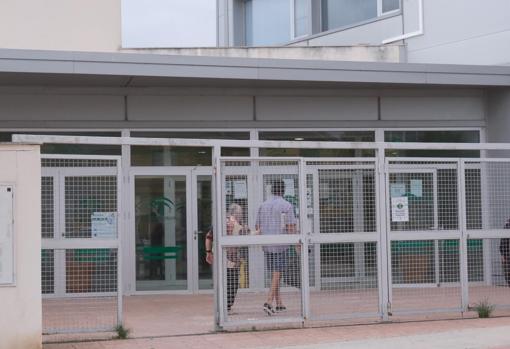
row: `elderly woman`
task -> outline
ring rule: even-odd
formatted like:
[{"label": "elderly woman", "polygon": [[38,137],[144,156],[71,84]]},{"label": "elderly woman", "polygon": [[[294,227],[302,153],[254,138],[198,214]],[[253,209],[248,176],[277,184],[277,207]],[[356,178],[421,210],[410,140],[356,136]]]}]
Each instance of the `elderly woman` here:
[{"label": "elderly woman", "polygon": [[[239,276],[240,262],[239,247],[230,247],[226,249],[226,266],[227,270],[226,274],[227,280],[227,310],[230,312],[236,296],[239,286]],[[241,223],[243,218],[243,208],[239,205],[234,203],[230,205],[227,215],[226,226],[226,235],[244,235],[248,233],[247,227]],[[213,239],[213,233],[211,229],[207,234],[205,243],[206,251],[206,260],[209,264],[213,263],[212,245]]]}]

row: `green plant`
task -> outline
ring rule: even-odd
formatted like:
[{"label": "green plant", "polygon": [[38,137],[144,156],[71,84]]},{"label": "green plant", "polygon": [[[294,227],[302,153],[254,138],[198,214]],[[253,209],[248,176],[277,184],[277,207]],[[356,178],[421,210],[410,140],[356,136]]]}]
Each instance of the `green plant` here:
[{"label": "green plant", "polygon": [[478,314],[480,319],[481,318],[489,318],[494,310],[495,306],[489,302],[490,301],[486,298],[476,303],[473,308]]},{"label": "green plant", "polygon": [[116,326],[115,330],[117,334],[117,339],[127,339],[129,335],[130,329],[124,328],[123,325],[120,325]]}]

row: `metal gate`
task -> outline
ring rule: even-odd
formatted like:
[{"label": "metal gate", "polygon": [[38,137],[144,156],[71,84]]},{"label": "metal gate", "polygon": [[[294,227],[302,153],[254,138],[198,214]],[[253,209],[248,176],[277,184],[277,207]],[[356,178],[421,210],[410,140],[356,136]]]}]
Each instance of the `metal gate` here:
[{"label": "metal gate", "polygon": [[41,254],[43,313],[43,333],[48,334],[111,331],[121,322],[122,317],[121,262],[120,240],[119,235],[121,221],[119,217],[120,207],[120,161],[119,157],[107,156],[43,155],[42,160],[42,196],[41,219],[42,249]]},{"label": "metal gate", "polygon": [[[294,158],[220,158],[216,164],[217,230],[216,258],[217,322],[221,328],[241,328],[257,326],[277,326],[281,324],[309,324],[354,319],[387,320],[393,317],[465,314],[478,302],[485,300],[501,309],[510,306],[510,252],[508,248],[510,208],[510,163],[509,159],[386,158],[382,164],[377,157],[324,159]],[[285,216],[268,218],[265,208],[273,196],[281,196],[276,206]],[[273,281],[275,269],[279,272],[279,293],[282,301],[270,291],[276,289]],[[274,182],[282,186],[280,194],[272,194]],[[263,303],[269,303],[275,312],[264,311]]]}]

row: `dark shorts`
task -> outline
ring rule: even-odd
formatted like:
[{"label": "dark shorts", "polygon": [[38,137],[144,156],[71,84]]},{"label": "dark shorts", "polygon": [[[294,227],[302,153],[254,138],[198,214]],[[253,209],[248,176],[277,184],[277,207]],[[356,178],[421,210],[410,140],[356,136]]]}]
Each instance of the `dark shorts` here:
[{"label": "dark shorts", "polygon": [[265,252],[266,267],[269,272],[284,272],[287,266],[287,253],[285,252],[279,252],[275,253]]}]

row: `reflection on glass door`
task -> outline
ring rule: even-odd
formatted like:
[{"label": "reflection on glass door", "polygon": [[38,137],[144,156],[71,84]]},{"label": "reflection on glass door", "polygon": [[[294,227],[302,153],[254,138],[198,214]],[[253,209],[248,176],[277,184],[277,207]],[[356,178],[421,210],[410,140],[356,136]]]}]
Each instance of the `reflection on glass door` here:
[{"label": "reflection on glass door", "polygon": [[169,290],[184,290],[188,289],[187,266],[187,213],[186,207],[187,201],[186,176],[135,176],[135,230],[136,252],[136,291]]},{"label": "reflection on glass door", "polygon": [[213,289],[212,266],[207,263],[205,259],[205,240],[206,234],[212,226],[212,183],[210,175],[198,175],[196,178],[197,227],[195,240],[197,241],[198,247],[198,251],[197,255],[198,259],[198,273],[199,281],[198,285],[199,289]]}]

